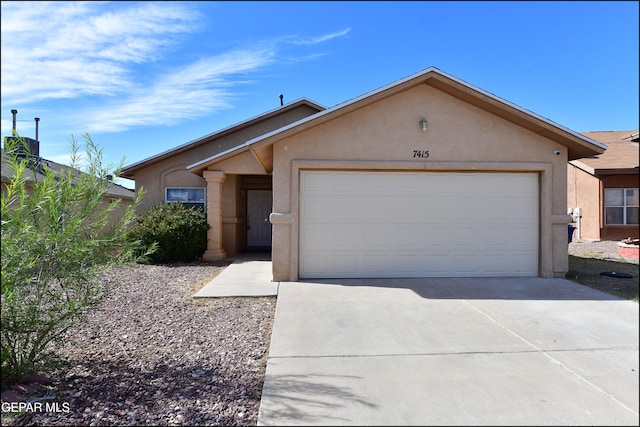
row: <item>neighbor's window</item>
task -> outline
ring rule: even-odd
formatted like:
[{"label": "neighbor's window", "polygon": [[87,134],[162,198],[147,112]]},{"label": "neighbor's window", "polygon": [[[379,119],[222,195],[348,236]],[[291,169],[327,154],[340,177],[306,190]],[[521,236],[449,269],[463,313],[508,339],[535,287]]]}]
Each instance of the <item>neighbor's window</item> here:
[{"label": "neighbor's window", "polygon": [[166,202],[169,203],[179,202],[190,207],[197,207],[205,211],[205,188],[166,188]]},{"label": "neighbor's window", "polygon": [[630,188],[621,188],[617,189],[609,188],[605,190],[605,221],[606,225],[639,225],[639,204],[640,194],[638,188],[628,189]]}]

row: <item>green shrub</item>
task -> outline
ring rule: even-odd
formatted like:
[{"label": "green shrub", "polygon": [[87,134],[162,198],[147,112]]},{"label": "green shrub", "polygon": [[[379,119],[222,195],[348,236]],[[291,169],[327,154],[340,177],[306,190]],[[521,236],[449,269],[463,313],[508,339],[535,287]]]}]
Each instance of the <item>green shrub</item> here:
[{"label": "green shrub", "polygon": [[1,285],[1,364],[2,386],[5,387],[36,370],[48,367],[55,357],[55,346],[63,337],[63,333],[84,317],[88,309],[97,305],[113,290],[117,283],[104,281],[104,273],[112,268],[136,261],[136,254],[144,254],[137,246],[137,242],[125,240],[126,228],[132,219],[142,196],[142,191],[116,223],[110,223],[111,213],[118,207],[119,201],[104,207],[104,198],[111,185],[109,177],[113,172],[109,166],[102,167],[102,152],[86,134],[85,138],[86,168],[80,169],[79,144],[72,138],[72,168],[52,170],[36,156],[22,154],[10,145],[2,156],[3,183],[1,203],[1,248],[2,256]]},{"label": "green shrub", "polygon": [[207,247],[207,231],[209,227],[205,213],[200,209],[186,206],[180,203],[167,203],[154,206],[147,212],[136,219],[128,234],[131,241],[141,241],[144,247],[157,243],[156,251],[147,257],[151,263],[167,263],[183,261],[192,261],[202,256]]}]

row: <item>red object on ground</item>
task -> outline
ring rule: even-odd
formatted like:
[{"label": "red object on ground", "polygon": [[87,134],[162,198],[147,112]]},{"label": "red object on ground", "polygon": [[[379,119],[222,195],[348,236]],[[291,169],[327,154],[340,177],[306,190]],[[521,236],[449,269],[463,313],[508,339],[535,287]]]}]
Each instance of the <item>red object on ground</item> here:
[{"label": "red object on ground", "polygon": [[637,244],[633,245],[633,244],[618,243],[618,252],[620,256],[627,258],[631,258],[638,259],[639,257],[639,247]]}]

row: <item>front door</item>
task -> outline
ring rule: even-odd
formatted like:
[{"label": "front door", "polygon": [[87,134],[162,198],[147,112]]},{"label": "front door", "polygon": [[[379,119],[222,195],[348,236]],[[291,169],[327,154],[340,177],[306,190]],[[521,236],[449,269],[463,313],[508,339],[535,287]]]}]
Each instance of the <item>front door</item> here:
[{"label": "front door", "polygon": [[264,247],[271,246],[272,236],[272,227],[269,220],[269,216],[272,210],[272,190],[247,190],[247,247]]}]

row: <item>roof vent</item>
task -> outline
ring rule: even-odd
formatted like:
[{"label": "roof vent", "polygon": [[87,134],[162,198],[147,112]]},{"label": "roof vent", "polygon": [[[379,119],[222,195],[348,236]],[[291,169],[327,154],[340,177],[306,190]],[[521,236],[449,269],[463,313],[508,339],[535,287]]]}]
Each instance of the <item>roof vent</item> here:
[{"label": "roof vent", "polygon": [[35,117],[36,125],[36,139],[25,137],[17,137],[17,110],[13,109],[11,110],[13,117],[13,136],[4,137],[5,152],[8,152],[8,146],[14,147],[14,152],[19,155],[39,157],[38,123],[40,119]]}]

